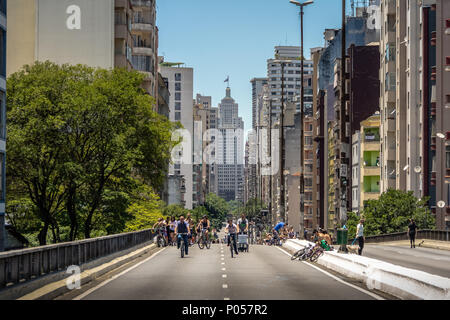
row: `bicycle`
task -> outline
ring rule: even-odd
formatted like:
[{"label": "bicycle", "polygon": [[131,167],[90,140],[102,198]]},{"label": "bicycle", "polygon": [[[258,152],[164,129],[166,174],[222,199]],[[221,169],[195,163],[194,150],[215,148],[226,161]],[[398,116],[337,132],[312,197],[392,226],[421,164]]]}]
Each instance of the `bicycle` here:
[{"label": "bicycle", "polygon": [[291,260],[296,260],[297,258],[301,261],[309,259],[313,252],[313,250],[315,247],[315,245],[309,245],[302,249],[301,249],[295,253],[291,256]]},{"label": "bicycle", "polygon": [[178,238],[180,238],[180,246],[181,254],[181,258],[184,258],[185,254],[186,246],[185,241],[185,237],[183,237],[189,234],[187,233],[180,233],[179,235],[178,233]]},{"label": "bicycle", "polygon": [[234,249],[236,253],[237,251],[237,245],[236,238],[237,234],[235,233],[228,235],[228,241],[230,245],[231,257],[232,259],[233,257],[233,251]]},{"label": "bicycle", "polygon": [[158,228],[157,231],[157,238],[156,243],[158,247],[165,247],[167,245],[166,242],[164,235],[164,229],[162,228]]},{"label": "bicycle", "polygon": [[324,253],[324,249],[319,245],[318,245],[314,248],[316,248],[310,257],[310,261],[313,262],[317,261]]},{"label": "bicycle", "polygon": [[202,230],[202,233],[198,241],[198,245],[200,249],[204,249],[205,245],[207,249],[210,249],[211,245],[211,244],[210,240],[207,239],[207,235],[206,234],[207,230],[205,229],[206,230]]}]

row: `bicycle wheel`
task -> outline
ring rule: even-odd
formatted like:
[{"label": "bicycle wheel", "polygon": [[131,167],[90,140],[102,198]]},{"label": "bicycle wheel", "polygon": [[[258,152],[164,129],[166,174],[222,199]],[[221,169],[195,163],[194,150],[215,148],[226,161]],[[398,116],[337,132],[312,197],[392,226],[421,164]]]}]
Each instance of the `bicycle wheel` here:
[{"label": "bicycle wheel", "polygon": [[181,258],[184,258],[185,252],[185,246],[184,241],[181,241],[181,249],[180,247],[181,251]]},{"label": "bicycle wheel", "polygon": [[291,256],[291,260],[295,260],[301,256],[305,253],[305,249],[301,249],[295,253]]},{"label": "bicycle wheel", "polygon": [[211,240],[207,240],[206,243],[206,248],[209,249],[211,248]]},{"label": "bicycle wheel", "polygon": [[315,262],[316,261],[323,255],[323,250],[321,249],[317,249],[319,250],[316,250],[313,254],[310,259],[311,262]]},{"label": "bicycle wheel", "polygon": [[200,249],[204,249],[204,241],[203,237],[201,237],[198,242],[198,245]]}]

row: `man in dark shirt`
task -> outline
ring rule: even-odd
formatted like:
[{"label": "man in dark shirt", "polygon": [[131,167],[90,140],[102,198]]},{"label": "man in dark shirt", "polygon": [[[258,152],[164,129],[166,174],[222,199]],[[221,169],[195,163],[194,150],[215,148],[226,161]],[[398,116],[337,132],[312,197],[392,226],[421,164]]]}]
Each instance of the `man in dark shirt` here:
[{"label": "man in dark shirt", "polygon": [[415,223],[414,219],[410,219],[410,223],[408,226],[408,232],[410,240],[411,248],[415,248],[415,240],[417,227]]},{"label": "man in dark shirt", "polygon": [[186,255],[188,255],[189,243],[188,238],[188,234],[190,234],[190,231],[189,224],[185,221],[184,216],[181,216],[179,221],[177,221],[175,229],[175,233],[177,236],[177,246],[179,250],[181,243],[181,238],[184,240],[185,250]]}]

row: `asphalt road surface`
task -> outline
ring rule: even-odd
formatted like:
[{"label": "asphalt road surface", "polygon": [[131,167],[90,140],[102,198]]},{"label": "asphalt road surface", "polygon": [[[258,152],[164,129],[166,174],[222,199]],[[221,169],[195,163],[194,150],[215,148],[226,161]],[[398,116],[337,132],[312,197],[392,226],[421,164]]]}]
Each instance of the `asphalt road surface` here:
[{"label": "asphalt road surface", "polygon": [[363,255],[367,257],[377,259],[397,265],[430,273],[432,274],[450,278],[450,251],[427,248],[419,248],[416,243],[416,248],[412,249],[408,246],[382,245],[366,244],[363,251]]},{"label": "asphalt road surface", "polygon": [[279,248],[266,246],[250,246],[250,253],[241,253],[232,260],[228,246],[217,244],[212,246],[210,250],[205,249],[201,250],[196,246],[190,248],[189,256],[181,260],[179,251],[174,247],[165,248],[149,258],[134,266],[134,268],[87,291],[75,299],[92,300],[233,300],[308,300],[312,299],[371,300],[379,297],[361,288],[343,281],[336,277],[308,264],[290,260],[289,256]]}]

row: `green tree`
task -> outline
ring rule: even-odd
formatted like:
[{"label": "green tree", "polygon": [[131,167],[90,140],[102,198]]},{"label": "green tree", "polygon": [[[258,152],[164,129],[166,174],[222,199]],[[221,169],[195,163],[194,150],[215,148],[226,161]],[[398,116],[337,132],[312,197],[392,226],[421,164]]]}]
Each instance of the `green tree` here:
[{"label": "green tree", "polygon": [[181,216],[182,216],[186,217],[189,212],[190,211],[186,209],[182,206],[177,204],[173,204],[166,207],[165,207],[163,211],[163,215],[166,217],[172,217],[178,218]]},{"label": "green tree", "polygon": [[137,191],[133,200],[133,203],[127,208],[127,212],[133,217],[130,221],[126,222],[126,226],[125,231],[129,232],[143,230],[152,228],[159,218],[163,218],[162,209],[163,203],[150,187],[146,185],[142,185]]},{"label": "green tree", "polygon": [[222,222],[224,222],[229,214],[231,213],[229,205],[224,199],[215,194],[211,193],[206,196],[205,203],[205,207],[208,212],[208,215],[211,221],[212,226],[220,230]]},{"label": "green tree", "polygon": [[205,207],[203,206],[196,206],[191,212],[191,216],[193,220],[197,223],[201,220],[204,215],[205,217],[205,215],[209,217],[209,213]]},{"label": "green tree", "polygon": [[[56,241],[60,241],[60,223],[68,221],[70,228],[69,239],[73,240],[82,233],[85,238],[91,237],[91,231],[111,233],[125,226],[126,215],[124,205],[129,194],[132,177],[138,177],[156,190],[161,187],[171,156],[171,150],[177,144],[171,138],[176,125],[154,112],[154,100],[141,87],[144,78],[142,74],[121,69],[107,70],[95,69],[84,66],[57,65],[50,62],[37,62],[32,66],[26,66],[20,71],[10,76],[7,82],[8,98],[8,175],[14,190],[19,190],[12,198],[27,196],[36,208],[36,214],[43,223],[38,237],[40,244],[46,244],[48,229],[52,230]],[[104,223],[120,217],[120,223]],[[107,226],[105,230],[96,229]]]},{"label": "green tree", "polygon": [[[427,206],[428,199],[419,199],[414,196],[413,192],[406,192],[399,190],[390,189],[381,195],[378,200],[370,200],[366,202],[362,215],[365,220],[365,236],[402,232],[407,231],[407,227],[409,223],[409,219],[413,218],[419,229],[435,229],[435,219]],[[357,217],[354,213],[350,213],[348,218],[347,225],[349,229],[349,237],[353,237],[356,232],[356,226],[359,221],[360,217]]]}]

